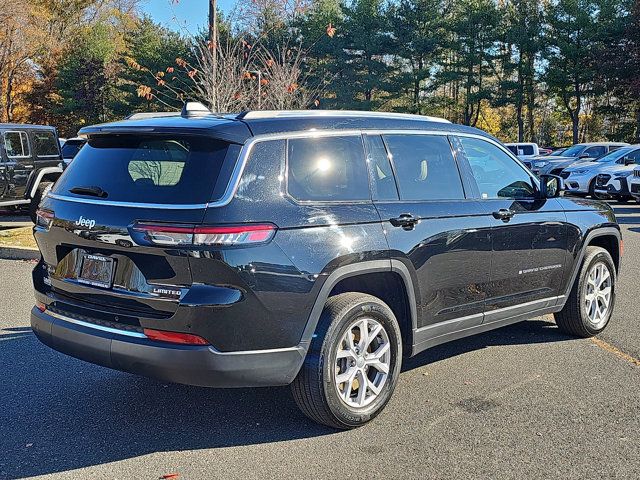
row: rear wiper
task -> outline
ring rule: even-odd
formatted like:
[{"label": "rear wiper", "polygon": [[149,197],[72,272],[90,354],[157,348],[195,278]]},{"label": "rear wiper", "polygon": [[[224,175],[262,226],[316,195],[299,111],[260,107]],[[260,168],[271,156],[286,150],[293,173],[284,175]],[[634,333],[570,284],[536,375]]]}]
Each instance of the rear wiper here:
[{"label": "rear wiper", "polygon": [[108,193],[98,186],[78,186],[70,189],[69,188],[69,192],[74,194],[81,195],[93,196],[102,198],[106,198],[108,195]]}]

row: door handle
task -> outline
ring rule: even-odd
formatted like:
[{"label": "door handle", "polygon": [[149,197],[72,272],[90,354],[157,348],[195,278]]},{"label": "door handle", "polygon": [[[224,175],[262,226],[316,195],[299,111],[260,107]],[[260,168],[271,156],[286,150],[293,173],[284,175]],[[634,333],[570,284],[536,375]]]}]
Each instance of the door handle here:
[{"label": "door handle", "polygon": [[507,222],[515,215],[515,211],[514,211],[510,209],[499,209],[499,210],[492,213],[493,217],[496,219],[503,220],[501,221]]},{"label": "door handle", "polygon": [[390,223],[395,227],[401,227],[405,230],[412,230],[419,221],[419,219],[408,213],[404,213],[395,218],[390,218]]}]

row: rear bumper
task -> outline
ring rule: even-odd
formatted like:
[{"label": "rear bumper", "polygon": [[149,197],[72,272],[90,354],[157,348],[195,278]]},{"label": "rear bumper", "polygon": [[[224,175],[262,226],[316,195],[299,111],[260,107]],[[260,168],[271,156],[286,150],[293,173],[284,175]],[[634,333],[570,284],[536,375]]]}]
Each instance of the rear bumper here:
[{"label": "rear bumper", "polygon": [[191,385],[223,388],[285,385],[291,383],[299,371],[306,353],[302,346],[278,349],[253,351],[220,352],[209,346],[188,346],[154,341],[139,333],[103,328],[56,314],[41,311],[34,307],[31,313],[32,330],[43,343],[60,352],[96,364],[165,381]]}]

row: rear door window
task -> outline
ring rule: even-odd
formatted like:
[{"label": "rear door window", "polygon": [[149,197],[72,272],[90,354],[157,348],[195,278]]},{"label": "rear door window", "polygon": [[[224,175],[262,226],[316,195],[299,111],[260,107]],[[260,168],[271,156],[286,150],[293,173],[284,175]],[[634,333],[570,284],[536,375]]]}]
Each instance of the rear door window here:
[{"label": "rear door window", "polygon": [[20,131],[10,131],[4,133],[4,146],[8,158],[26,158],[31,156],[29,141],[26,132]]},{"label": "rear door window", "polygon": [[358,201],[370,199],[368,177],[362,136],[337,136],[298,138],[289,139],[287,149],[287,175],[288,193],[294,198],[301,201]]},{"label": "rear door window", "polygon": [[404,200],[448,200],[465,198],[461,177],[448,140],[446,136],[397,134],[383,136],[395,168],[400,196]]},{"label": "rear door window", "polygon": [[54,193],[75,196],[70,190],[79,187],[98,187],[107,194],[105,200],[126,202],[172,204],[201,204],[210,201],[222,167],[229,144],[209,137],[187,136],[145,136],[124,135],[120,136],[98,136],[90,139],[77,155],[55,186]]},{"label": "rear door window", "polygon": [[376,200],[398,200],[398,192],[390,160],[383,141],[379,135],[366,135],[369,155],[369,166],[374,180],[375,190]]},{"label": "rear door window", "polygon": [[35,153],[37,157],[59,157],[59,146],[58,141],[54,133],[49,131],[36,131],[33,135]]}]

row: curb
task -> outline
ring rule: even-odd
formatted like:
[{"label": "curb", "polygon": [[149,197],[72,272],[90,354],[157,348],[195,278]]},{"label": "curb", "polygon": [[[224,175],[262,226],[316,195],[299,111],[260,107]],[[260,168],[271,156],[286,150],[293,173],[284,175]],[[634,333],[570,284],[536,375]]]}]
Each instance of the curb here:
[{"label": "curb", "polygon": [[15,260],[39,260],[41,256],[40,251],[36,249],[27,248],[21,247],[10,247],[0,246],[0,259]]}]

